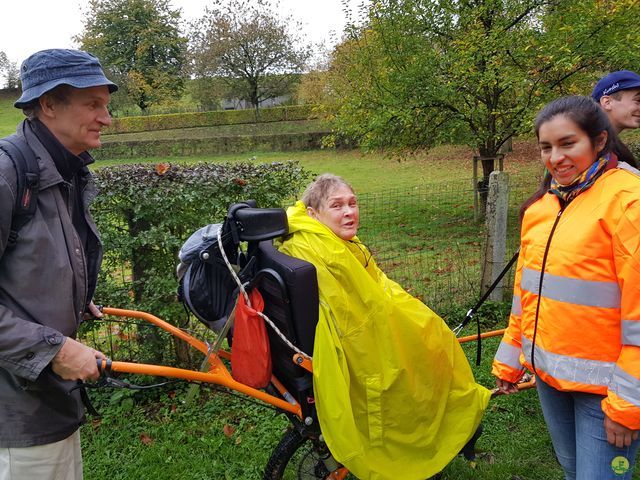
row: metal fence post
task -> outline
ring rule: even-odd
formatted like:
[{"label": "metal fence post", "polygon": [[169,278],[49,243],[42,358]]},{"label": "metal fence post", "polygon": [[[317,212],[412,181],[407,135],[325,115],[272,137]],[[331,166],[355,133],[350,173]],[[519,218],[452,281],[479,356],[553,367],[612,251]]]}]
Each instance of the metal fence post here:
[{"label": "metal fence post", "polygon": [[[508,205],[509,177],[507,173],[499,171],[495,171],[490,174],[486,213],[486,221],[487,235],[482,273],[481,286],[482,293],[484,293],[497,277],[504,267],[506,250]],[[495,301],[503,301],[502,280],[488,298]]]}]

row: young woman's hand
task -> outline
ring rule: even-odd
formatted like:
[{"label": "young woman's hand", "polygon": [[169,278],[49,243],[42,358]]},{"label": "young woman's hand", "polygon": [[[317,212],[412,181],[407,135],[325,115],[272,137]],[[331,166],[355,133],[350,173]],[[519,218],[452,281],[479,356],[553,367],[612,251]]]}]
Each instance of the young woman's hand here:
[{"label": "young woman's hand", "polygon": [[629,447],[633,441],[637,439],[640,432],[629,429],[623,425],[612,420],[605,413],[604,425],[607,436],[607,441],[618,448]]},{"label": "young woman's hand", "polygon": [[496,380],[496,384],[498,389],[500,393],[505,394],[517,393],[518,389],[517,384],[510,382],[497,378]]}]

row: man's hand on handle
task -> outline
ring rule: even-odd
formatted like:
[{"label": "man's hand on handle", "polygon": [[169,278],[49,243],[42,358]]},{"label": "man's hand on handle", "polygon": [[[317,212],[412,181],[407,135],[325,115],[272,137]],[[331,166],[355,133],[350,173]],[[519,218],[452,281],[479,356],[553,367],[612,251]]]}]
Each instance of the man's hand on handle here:
[{"label": "man's hand on handle", "polygon": [[77,341],[67,337],[61,349],[52,360],[51,365],[54,372],[62,378],[66,380],[79,380],[83,381],[92,380],[97,380],[99,376],[96,359],[107,359],[104,354]]},{"label": "man's hand on handle", "polygon": [[93,301],[91,301],[88,306],[87,310],[84,315],[84,319],[86,320],[92,318],[102,318],[103,314],[99,307],[95,305]]}]

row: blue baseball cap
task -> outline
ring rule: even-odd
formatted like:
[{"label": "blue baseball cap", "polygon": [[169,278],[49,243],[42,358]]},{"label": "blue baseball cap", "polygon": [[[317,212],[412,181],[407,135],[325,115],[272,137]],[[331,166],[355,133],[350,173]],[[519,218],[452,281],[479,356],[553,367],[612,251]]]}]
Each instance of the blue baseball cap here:
[{"label": "blue baseball cap", "polygon": [[626,70],[622,70],[620,71],[612,72],[598,81],[593,90],[591,95],[593,99],[599,102],[602,96],[610,95],[618,91],[636,88],[640,88],[640,75],[632,71]]},{"label": "blue baseball cap", "polygon": [[118,89],[117,85],[106,78],[99,60],[93,55],[84,51],[68,49],[49,49],[34,53],[22,63],[20,71],[20,78],[22,86],[22,96],[13,104],[17,108],[23,108],[47,92],[60,85],[65,84],[77,88],[86,88],[107,85],[111,94]]}]

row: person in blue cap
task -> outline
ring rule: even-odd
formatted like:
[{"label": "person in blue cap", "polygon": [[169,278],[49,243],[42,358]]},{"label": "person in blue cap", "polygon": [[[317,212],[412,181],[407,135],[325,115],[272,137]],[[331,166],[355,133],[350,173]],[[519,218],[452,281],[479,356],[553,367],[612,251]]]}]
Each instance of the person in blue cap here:
[{"label": "person in blue cap", "polygon": [[593,90],[591,95],[594,100],[599,103],[606,113],[617,134],[626,129],[634,129],[640,127],[640,75],[632,71],[626,70],[621,70],[610,73],[598,81]]},{"label": "person in blue cap", "polygon": [[22,96],[14,103],[28,117],[17,126],[16,140],[23,154],[37,157],[38,178],[36,207],[32,217],[16,232],[13,227],[18,189],[18,168],[7,152],[0,152],[0,480],[51,479],[69,480],[82,478],[82,461],[78,428],[85,421],[83,399],[77,382],[98,378],[96,359],[104,358],[103,354],[75,340],[78,326],[86,315],[100,315],[92,300],[102,256],[102,248],[97,229],[89,213],[89,204],[96,192],[87,166],[94,161],[87,151],[101,145],[101,130],[112,123],[107,105],[117,86],[107,79],[97,58],[87,52],[63,49],[50,49],[34,53],[21,64]]}]

